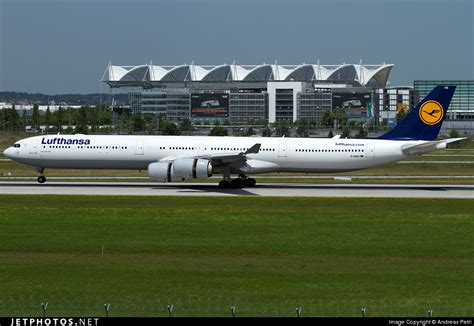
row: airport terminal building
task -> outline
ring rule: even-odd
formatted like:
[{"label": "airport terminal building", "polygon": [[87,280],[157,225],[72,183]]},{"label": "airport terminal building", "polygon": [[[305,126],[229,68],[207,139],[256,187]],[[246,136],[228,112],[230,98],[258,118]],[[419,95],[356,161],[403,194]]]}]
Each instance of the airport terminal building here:
[{"label": "airport terminal building", "polygon": [[347,117],[364,121],[375,116],[377,112],[377,104],[375,100],[375,89],[385,89],[393,64],[374,65],[352,64],[329,65],[315,64],[287,65],[272,64],[252,65],[238,65],[234,63],[208,66],[198,65],[161,66],[150,64],[138,66],[118,66],[109,64],[101,80],[113,89],[127,90],[129,94],[129,102],[132,112],[136,114],[146,114],[165,115],[169,120],[178,121],[185,119],[206,121],[227,120],[233,124],[244,124],[250,121],[267,121],[271,123],[282,120],[298,121],[302,119],[319,123],[325,112],[338,108],[344,109]]}]

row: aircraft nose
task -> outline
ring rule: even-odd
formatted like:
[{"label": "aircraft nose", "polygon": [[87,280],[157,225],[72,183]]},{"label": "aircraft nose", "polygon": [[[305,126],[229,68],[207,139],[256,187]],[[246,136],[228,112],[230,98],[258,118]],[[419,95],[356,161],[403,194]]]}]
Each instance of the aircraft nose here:
[{"label": "aircraft nose", "polygon": [[9,157],[7,158],[11,158],[13,155],[13,149],[14,148],[10,147],[8,148],[3,152],[4,156]]}]

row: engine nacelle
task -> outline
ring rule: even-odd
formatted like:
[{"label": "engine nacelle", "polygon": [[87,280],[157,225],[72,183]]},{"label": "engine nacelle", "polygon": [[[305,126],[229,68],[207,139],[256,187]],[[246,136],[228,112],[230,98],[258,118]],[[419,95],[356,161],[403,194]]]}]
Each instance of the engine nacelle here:
[{"label": "engine nacelle", "polygon": [[213,169],[210,161],[205,159],[199,159],[195,162],[194,169],[194,173],[193,177],[196,178],[208,178],[212,176],[212,169]]},{"label": "engine nacelle", "polygon": [[148,165],[148,169],[149,179],[153,181],[166,182],[171,182],[171,169],[172,163],[156,162]]},{"label": "engine nacelle", "polygon": [[149,164],[148,169],[149,178],[153,181],[166,182],[182,181],[186,179],[197,178],[207,178],[212,176],[212,166],[210,161],[205,159],[179,158],[169,163],[161,162],[157,162]]},{"label": "engine nacelle", "polygon": [[188,179],[194,178],[193,177],[193,172],[194,162],[198,160],[197,159],[189,158],[178,158],[173,161],[172,166],[172,174],[175,178]]}]

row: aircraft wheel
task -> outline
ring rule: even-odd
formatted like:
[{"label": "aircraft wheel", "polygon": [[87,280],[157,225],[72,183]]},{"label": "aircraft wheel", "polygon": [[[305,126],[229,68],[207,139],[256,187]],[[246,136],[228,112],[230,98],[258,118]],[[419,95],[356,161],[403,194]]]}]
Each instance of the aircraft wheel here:
[{"label": "aircraft wheel", "polygon": [[252,178],[250,178],[248,179],[249,187],[255,187],[256,185],[256,179]]},{"label": "aircraft wheel", "polygon": [[232,188],[237,189],[242,188],[243,182],[242,184],[242,179],[238,178],[237,179],[233,179],[230,184]]},{"label": "aircraft wheel", "polygon": [[37,179],[38,183],[42,184],[46,182],[46,177],[44,176],[39,176]]},{"label": "aircraft wheel", "polygon": [[242,185],[245,187],[254,187],[256,184],[256,180],[253,178],[245,178],[247,179],[242,179]]},{"label": "aircraft wheel", "polygon": [[230,188],[230,184],[231,185],[229,181],[225,180],[221,180],[219,183],[219,187],[222,189]]}]

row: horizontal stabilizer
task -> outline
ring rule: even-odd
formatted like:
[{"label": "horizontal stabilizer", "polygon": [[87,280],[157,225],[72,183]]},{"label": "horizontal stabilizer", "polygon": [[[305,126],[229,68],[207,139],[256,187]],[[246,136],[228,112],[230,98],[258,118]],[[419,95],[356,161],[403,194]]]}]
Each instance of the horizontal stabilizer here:
[{"label": "horizontal stabilizer", "polygon": [[438,141],[431,141],[420,144],[414,145],[409,145],[402,148],[402,151],[404,155],[412,156],[413,155],[417,155],[430,152],[435,150],[444,149],[447,147],[447,144],[462,140],[466,138],[449,138],[451,139],[447,139]]}]

